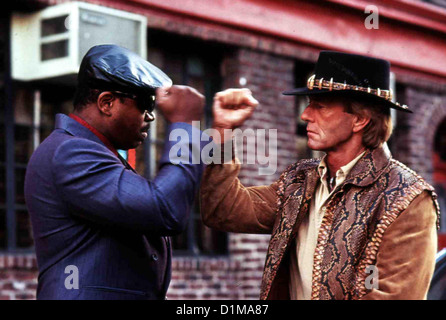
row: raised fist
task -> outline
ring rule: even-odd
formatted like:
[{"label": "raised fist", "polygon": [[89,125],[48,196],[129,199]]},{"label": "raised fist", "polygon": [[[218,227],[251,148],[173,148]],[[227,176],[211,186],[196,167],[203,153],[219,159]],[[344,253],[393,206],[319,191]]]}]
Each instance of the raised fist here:
[{"label": "raised fist", "polygon": [[229,89],[217,93],[214,97],[213,109],[214,121],[213,127],[221,129],[231,129],[239,127],[244,123],[244,121],[250,117],[254,111],[255,107],[258,105],[258,101],[253,97],[251,91],[248,89]]},{"label": "raised fist", "polygon": [[195,89],[191,87],[187,86],[173,85],[175,86],[159,88],[156,91],[156,107],[158,109],[168,122],[181,122],[190,123],[193,121],[200,121],[204,110],[205,100],[204,96]]}]

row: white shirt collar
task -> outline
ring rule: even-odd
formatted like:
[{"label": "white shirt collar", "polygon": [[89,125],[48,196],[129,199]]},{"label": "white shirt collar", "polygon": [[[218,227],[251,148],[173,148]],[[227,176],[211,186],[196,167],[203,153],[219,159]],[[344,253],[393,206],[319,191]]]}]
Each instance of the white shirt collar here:
[{"label": "white shirt collar", "polygon": [[[365,151],[360,154],[354,159],[347,164],[341,167],[336,173],[336,181],[339,178],[343,180],[345,179],[351,170],[359,160],[364,154],[367,151]],[[328,171],[325,159],[327,155],[325,154],[322,158],[320,163],[318,167],[318,171],[320,176],[321,181],[325,181],[326,179],[326,175]]]}]

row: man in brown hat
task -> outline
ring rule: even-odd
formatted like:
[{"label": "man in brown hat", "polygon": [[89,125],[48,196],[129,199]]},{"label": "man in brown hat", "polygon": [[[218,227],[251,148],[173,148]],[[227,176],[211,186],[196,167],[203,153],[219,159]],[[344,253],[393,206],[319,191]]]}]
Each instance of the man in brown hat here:
[{"label": "man in brown hat", "polygon": [[[210,164],[204,173],[201,189],[201,208],[204,221],[208,226],[229,232],[262,233],[272,234],[266,258],[260,299],[425,299],[434,268],[437,245],[436,231],[439,209],[433,188],[412,170],[392,158],[386,143],[393,131],[389,108],[411,113],[407,106],[392,102],[392,93],[389,87],[390,64],[386,61],[357,55],[325,51],[320,54],[314,75],[308,79],[308,86],[283,93],[309,96],[309,104],[300,117],[307,123],[308,145],[311,149],[324,151],[326,155],[320,159],[301,160],[293,164],[270,186],[244,187],[237,178],[241,163],[235,158],[224,164]],[[226,131],[241,125],[254,111],[257,103],[248,89],[230,89],[216,94],[214,105],[214,141],[221,144],[225,153],[231,150],[231,135]]]}]

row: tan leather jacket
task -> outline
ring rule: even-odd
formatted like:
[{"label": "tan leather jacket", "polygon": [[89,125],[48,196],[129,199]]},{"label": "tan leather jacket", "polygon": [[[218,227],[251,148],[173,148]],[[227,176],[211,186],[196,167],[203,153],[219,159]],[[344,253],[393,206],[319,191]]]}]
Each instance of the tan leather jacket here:
[{"label": "tan leather jacket", "polygon": [[[387,147],[381,147],[374,150],[368,150],[353,168],[344,182],[335,190],[326,203],[326,210],[320,230],[314,258],[312,288],[312,299],[424,299],[433,273],[437,246],[436,227],[438,223],[439,208],[433,188],[413,171],[392,158]],[[309,211],[310,203],[320,177],[317,170],[320,159],[301,160],[290,166],[275,183],[269,186],[255,187],[244,187],[237,178],[240,168],[237,159],[229,164],[208,166],[203,177],[201,189],[201,212],[205,224],[216,229],[232,232],[272,234],[266,258],[260,299],[289,299],[289,255],[300,224]],[[370,264],[378,268],[378,289],[367,289],[365,283],[368,275],[366,269]]]}]

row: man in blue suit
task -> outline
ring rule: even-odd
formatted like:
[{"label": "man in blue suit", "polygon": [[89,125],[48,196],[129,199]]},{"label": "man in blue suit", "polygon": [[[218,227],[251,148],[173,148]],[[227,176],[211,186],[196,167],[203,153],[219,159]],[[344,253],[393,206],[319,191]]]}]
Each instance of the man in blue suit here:
[{"label": "man in blue suit", "polygon": [[182,86],[171,86],[171,80],[160,70],[132,52],[114,45],[100,45],[92,48],[83,59],[79,72],[74,111],[68,116],[58,113],[54,132],[35,150],[28,164],[25,183],[25,194],[32,224],[39,270],[37,299],[165,299],[171,276],[171,246],[169,236],[178,234],[185,228],[192,203],[202,175],[203,165],[185,161],[179,164],[170,163],[168,156],[171,144],[187,144],[182,147],[201,151],[200,141],[182,140],[178,142],[166,141],[158,175],[152,182],[137,174],[118,153],[117,149],[125,150],[137,147],[146,138],[150,123],[154,120],[153,109],[156,101],[157,107],[169,123],[166,138],[173,129],[181,129],[189,134],[203,134],[190,123],[201,119],[204,103],[203,96],[194,89]]}]

